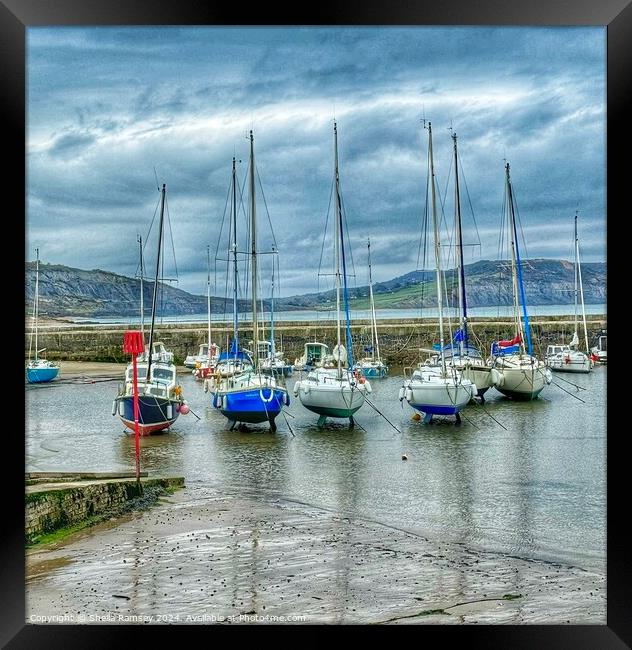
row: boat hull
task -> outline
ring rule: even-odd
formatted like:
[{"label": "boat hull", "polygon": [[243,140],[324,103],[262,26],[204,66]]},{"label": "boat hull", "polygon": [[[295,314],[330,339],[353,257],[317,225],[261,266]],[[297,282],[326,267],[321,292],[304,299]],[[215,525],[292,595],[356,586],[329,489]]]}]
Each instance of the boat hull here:
[{"label": "boat hull", "polygon": [[596,358],[598,363],[605,364],[607,364],[607,353],[604,351],[594,351],[593,349],[593,353]]},{"label": "boat hull", "polygon": [[229,391],[218,391],[213,395],[212,403],[229,421],[256,424],[268,421],[272,423],[281,411],[284,405],[289,405],[289,396],[286,390],[279,387],[262,386]]},{"label": "boat hull", "polygon": [[317,384],[310,386],[308,382],[301,382],[298,391],[298,397],[305,408],[322,416],[338,418],[349,418],[361,408],[365,401],[365,391],[359,387],[342,386],[334,384],[330,385]]},{"label": "boat hull", "polygon": [[546,385],[550,383],[549,370],[538,364],[531,367],[524,364],[516,367],[501,367],[497,366],[495,369],[499,376],[499,380],[495,384],[495,388],[505,396],[514,400],[525,401],[536,399]]},{"label": "boat hull", "polygon": [[589,373],[593,367],[593,363],[587,356],[584,360],[576,359],[572,359],[568,362],[561,360],[553,360],[548,363],[548,367],[552,370],[556,372],[581,373]]},{"label": "boat hull", "polygon": [[[140,435],[144,436],[164,431],[170,427],[178,417],[181,404],[180,401],[148,395],[139,395],[139,429]],[[116,411],[127,428],[133,431],[135,430],[134,408],[134,396],[117,397],[115,401]]]},{"label": "boat hull", "polygon": [[487,390],[493,386],[493,383],[491,375],[491,367],[477,366],[466,365],[460,369],[461,376],[466,379],[470,380],[475,385],[475,395],[481,397],[485,394]]},{"label": "boat hull", "polygon": [[214,373],[214,367],[202,366],[194,369],[192,373],[194,377],[197,381],[203,381],[208,378],[210,378]]},{"label": "boat hull", "polygon": [[59,372],[59,367],[39,367],[35,368],[27,368],[26,373],[26,378],[29,383],[42,383],[49,382],[55,379]]},{"label": "boat hull", "polygon": [[460,412],[472,398],[476,390],[474,384],[467,380],[456,383],[447,378],[446,380],[432,381],[411,380],[404,385],[404,396],[412,408],[426,414],[437,415],[454,415]]},{"label": "boat hull", "polygon": [[365,377],[372,379],[379,378],[383,378],[387,375],[388,369],[385,365],[377,366],[364,366],[360,365],[355,367],[358,371],[362,373]]}]

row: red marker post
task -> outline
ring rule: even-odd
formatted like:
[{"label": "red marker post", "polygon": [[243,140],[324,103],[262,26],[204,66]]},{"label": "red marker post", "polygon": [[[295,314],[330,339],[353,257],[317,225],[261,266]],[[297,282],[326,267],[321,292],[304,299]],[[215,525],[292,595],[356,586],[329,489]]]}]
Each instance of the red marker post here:
[{"label": "red marker post", "polygon": [[137,355],[144,351],[144,341],[141,331],[127,331],[124,335],[124,340],[123,351],[128,354],[132,354],[133,374],[134,403],[135,441],[135,462],[137,482],[140,484],[140,454],[139,439],[140,435],[139,428],[139,411],[138,392],[137,369]]}]

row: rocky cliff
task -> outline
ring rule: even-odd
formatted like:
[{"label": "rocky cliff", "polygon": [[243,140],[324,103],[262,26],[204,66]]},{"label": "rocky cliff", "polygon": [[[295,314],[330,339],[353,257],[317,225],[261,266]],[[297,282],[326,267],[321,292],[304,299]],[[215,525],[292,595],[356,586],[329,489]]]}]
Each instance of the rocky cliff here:
[{"label": "rocky cliff", "polygon": [[[140,305],[140,280],[101,270],[84,270],[58,265],[40,264],[40,314],[48,316],[123,317],[139,314]],[[565,304],[572,303],[574,299],[574,265],[566,260],[536,259],[524,261],[522,269],[528,305]],[[492,261],[481,261],[465,266],[468,305],[472,307],[511,304],[512,298],[510,265],[506,262]],[[414,271],[388,281],[374,284],[376,308],[413,308],[436,305],[435,271]],[[156,313],[166,316],[207,313],[207,296],[191,294],[165,283]],[[585,303],[606,303],[606,263],[599,262],[582,264],[582,275]],[[335,300],[334,291],[275,299],[275,310],[320,309],[331,307]],[[35,282],[34,263],[26,263],[26,314],[31,313]],[[349,289],[352,308],[363,309],[368,305],[368,286]],[[221,297],[212,297],[212,312],[229,313],[232,309],[232,302]],[[144,282],[145,314],[150,315],[153,290],[153,282]],[[447,281],[451,303],[457,300],[457,283],[453,272],[447,272]],[[239,309],[246,312],[250,307],[248,301],[240,301]]]}]

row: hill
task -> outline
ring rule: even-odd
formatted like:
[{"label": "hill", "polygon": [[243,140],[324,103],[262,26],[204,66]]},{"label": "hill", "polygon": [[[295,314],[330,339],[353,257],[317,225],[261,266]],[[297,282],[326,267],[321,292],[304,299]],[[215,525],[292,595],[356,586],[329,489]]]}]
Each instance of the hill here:
[{"label": "hill", "polygon": [[[64,266],[40,263],[40,315],[53,317],[66,316],[99,318],[132,316],[138,314],[140,302],[140,280],[98,269],[84,270]],[[574,301],[574,268],[572,263],[565,260],[536,259],[523,262],[523,274],[528,305],[568,304]],[[512,302],[510,268],[508,262],[484,260],[465,266],[468,305],[472,307],[508,305]],[[373,284],[376,308],[415,308],[436,305],[435,271],[413,271],[388,281]],[[193,294],[165,284],[158,310],[159,315],[170,316],[207,313],[207,296]],[[582,275],[585,303],[606,303],[606,265],[603,261],[582,264]],[[329,291],[275,299],[275,310],[282,311],[309,309],[329,309],[335,302],[335,291]],[[351,308],[356,309],[368,308],[368,286],[349,288]],[[31,262],[26,264],[26,313],[31,313],[35,278],[35,264]],[[232,302],[221,297],[212,297],[212,312],[229,313],[232,309]],[[450,303],[456,302],[457,286],[456,279],[453,271],[446,273]],[[150,313],[153,283],[145,281],[143,291],[146,314]],[[246,312],[249,308],[249,301],[239,300],[239,309]],[[264,309],[269,307],[264,300]]]}]

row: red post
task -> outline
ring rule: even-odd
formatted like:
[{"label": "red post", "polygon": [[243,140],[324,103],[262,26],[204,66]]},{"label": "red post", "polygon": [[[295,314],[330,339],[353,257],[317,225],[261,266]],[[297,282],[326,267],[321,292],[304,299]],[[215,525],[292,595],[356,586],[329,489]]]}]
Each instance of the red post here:
[{"label": "red post", "polygon": [[140,435],[139,428],[139,413],[138,392],[137,369],[137,355],[144,351],[144,343],[141,331],[127,331],[124,335],[124,343],[123,348],[124,352],[132,355],[133,373],[134,403],[135,439],[135,465],[137,482],[140,482],[140,452],[139,439]]}]

